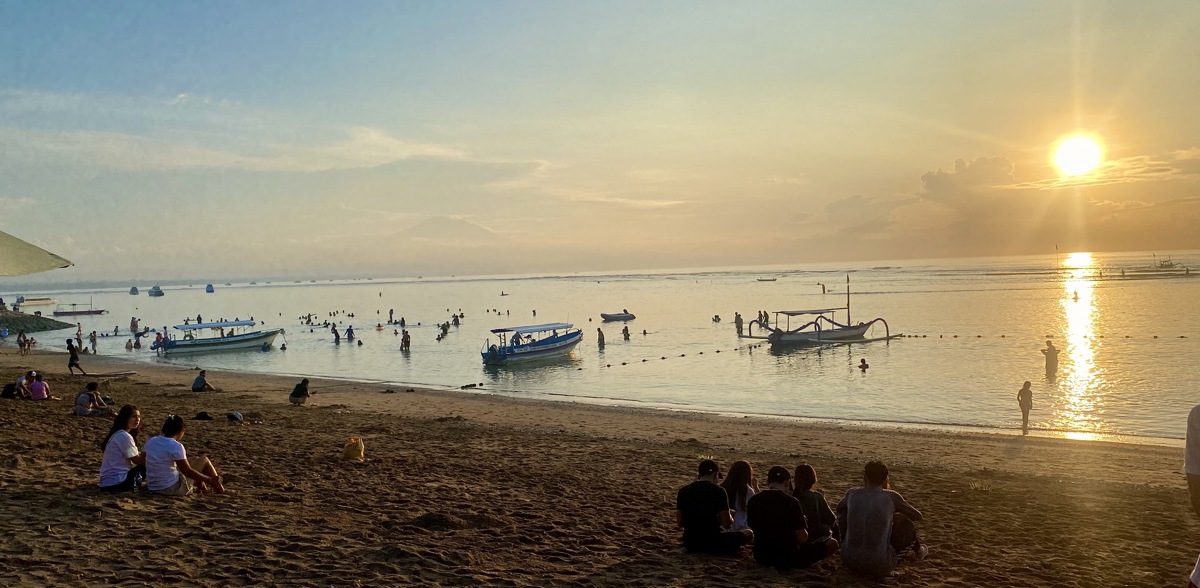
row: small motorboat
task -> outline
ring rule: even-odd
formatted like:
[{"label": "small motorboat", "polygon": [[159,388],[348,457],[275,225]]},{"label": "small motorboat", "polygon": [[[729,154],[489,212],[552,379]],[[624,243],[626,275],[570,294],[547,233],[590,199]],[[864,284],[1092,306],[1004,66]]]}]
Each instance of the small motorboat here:
[{"label": "small motorboat", "polygon": [[135,286],[130,288],[129,293],[131,295],[139,295],[140,293],[137,287]]},{"label": "small motorboat", "polygon": [[499,342],[490,344],[486,343],[481,351],[482,359],[485,365],[495,366],[534,360],[567,356],[582,339],[582,331],[569,323],[551,323],[549,324],[492,329],[492,333],[499,337]]},{"label": "small motorboat", "polygon": [[603,321],[607,322],[616,321],[628,321],[633,320],[637,317],[626,309],[624,309],[619,313],[601,313],[600,315]]},{"label": "small motorboat", "polygon": [[757,281],[762,282],[773,282],[777,281],[777,278],[757,278]]},{"label": "small motorboat", "polygon": [[165,295],[164,291],[162,290],[160,286],[156,285],[147,291],[149,297],[161,297]]},{"label": "small motorboat", "polygon": [[205,288],[205,292],[208,293],[214,293],[215,291],[214,286],[211,284],[207,284]]}]

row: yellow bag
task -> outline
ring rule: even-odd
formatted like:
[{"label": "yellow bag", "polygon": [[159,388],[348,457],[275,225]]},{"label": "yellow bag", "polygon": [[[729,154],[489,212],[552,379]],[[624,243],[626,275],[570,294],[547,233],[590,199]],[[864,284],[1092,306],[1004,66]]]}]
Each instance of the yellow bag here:
[{"label": "yellow bag", "polygon": [[342,460],[365,461],[365,444],[361,438],[349,438],[343,451]]}]

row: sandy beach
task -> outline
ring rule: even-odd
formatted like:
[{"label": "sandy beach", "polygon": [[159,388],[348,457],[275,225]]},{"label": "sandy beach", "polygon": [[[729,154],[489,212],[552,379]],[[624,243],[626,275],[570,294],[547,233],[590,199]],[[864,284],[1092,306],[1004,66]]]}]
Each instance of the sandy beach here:
[{"label": "sandy beach", "polygon": [[[189,392],[196,371],[84,355],[82,364],[91,371],[137,370],[134,376],[102,380],[101,393],[139,406],[145,419],[139,445],[156,432],[167,414],[212,413],[216,421],[188,421],[184,443],[190,455],[209,455],[236,496],[199,495],[181,499],[99,493],[96,481],[101,455],[97,446],[111,420],[70,416],[71,400],[89,379],[65,375],[66,355],[45,352],[23,357],[9,347],[0,351],[0,379],[9,383],[27,368],[45,372],[59,402],[0,401],[0,532],[0,583],[7,586],[136,585],[224,586],[229,585],[347,586],[398,585],[872,586],[881,583],[851,575],[834,558],[807,570],[782,573],[757,565],[748,551],[733,559],[684,554],[674,522],[674,492],[693,479],[697,461],[710,455],[726,466],[737,458],[751,461],[762,483],[769,466],[813,463],[831,504],[860,480],[863,462],[877,457],[891,466],[894,487],[926,515],[920,530],[932,553],[924,562],[905,561],[885,584],[911,586],[1183,586],[1200,547],[1200,523],[1189,510],[1179,448],[971,433],[886,429],[547,402],[468,392],[434,391],[313,379],[312,407],[290,408],[286,398],[297,378],[208,371],[216,393]],[[365,438],[366,463],[339,459],[347,437]],[[224,417],[235,409],[263,423],[237,427]]]}]

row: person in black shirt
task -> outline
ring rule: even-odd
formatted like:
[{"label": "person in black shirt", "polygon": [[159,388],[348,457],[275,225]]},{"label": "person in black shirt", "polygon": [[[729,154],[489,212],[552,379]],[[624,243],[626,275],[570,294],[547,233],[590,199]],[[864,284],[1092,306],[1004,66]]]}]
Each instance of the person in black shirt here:
[{"label": "person in black shirt", "polygon": [[759,563],[783,569],[808,567],[838,550],[838,542],[833,539],[815,542],[808,542],[807,524],[800,503],[791,494],[791,473],[785,468],[776,465],[770,469],[767,476],[768,488],[751,497],[747,505],[748,523],[754,534],[754,557]]},{"label": "person in black shirt", "polygon": [[704,460],[699,464],[697,480],[679,490],[677,497],[677,524],[684,529],[683,541],[686,551],[719,555],[733,555],[754,538],[750,530],[732,531],[725,530],[732,526],[733,520],[729,509],[726,491],[716,483],[721,477],[719,466],[713,460]]}]

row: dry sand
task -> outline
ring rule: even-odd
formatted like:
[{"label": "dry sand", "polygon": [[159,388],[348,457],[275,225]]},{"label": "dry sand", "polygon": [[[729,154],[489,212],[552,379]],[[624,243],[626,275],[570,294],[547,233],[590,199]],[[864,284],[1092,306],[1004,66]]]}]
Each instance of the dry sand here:
[{"label": "dry sand", "polygon": [[[101,455],[97,445],[112,421],[70,416],[71,400],[89,379],[65,375],[65,355],[45,353],[24,357],[0,348],[0,381],[11,382],[25,369],[44,370],[60,402],[0,401],[0,586],[179,585],[398,586],[402,585],[869,586],[1183,586],[1200,545],[1200,525],[1189,510],[1178,448],[984,434],[867,428],[536,401],[464,392],[435,391],[313,380],[314,406],[292,408],[286,399],[297,378],[208,372],[219,393],[190,393],[195,371],[84,355],[83,364],[94,371],[138,370],[137,376],[104,381],[102,393],[139,406],[145,418],[139,444],[157,431],[167,413],[211,412],[218,420],[186,422],[188,455],[209,455],[239,495],[176,498],[100,494],[95,484]],[[903,561],[894,578],[881,582],[852,576],[834,558],[808,570],[782,573],[758,566],[748,552],[735,559],[684,554],[674,524],[674,492],[693,478],[697,460],[709,455],[725,464],[747,458],[760,474],[773,465],[814,464],[831,504],[857,482],[866,459],[881,458],[893,469],[893,486],[927,515],[921,531],[932,552],[924,562]],[[339,460],[346,437],[365,438],[366,463]],[[260,414],[263,424],[236,427],[223,416],[230,410]]]}]

